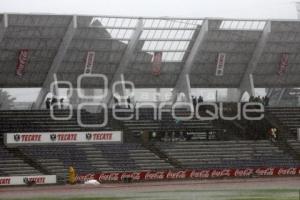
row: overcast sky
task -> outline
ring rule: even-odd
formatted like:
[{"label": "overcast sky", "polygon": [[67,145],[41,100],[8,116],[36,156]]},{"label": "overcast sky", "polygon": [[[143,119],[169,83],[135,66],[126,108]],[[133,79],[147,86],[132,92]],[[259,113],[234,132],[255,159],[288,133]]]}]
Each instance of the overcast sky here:
[{"label": "overcast sky", "polygon": [[296,17],[295,1],[287,0],[0,0],[0,12],[39,13],[73,14],[78,14],[113,15],[123,15],[146,16],[169,16],[192,17],[218,17],[241,18],[276,18],[295,19]]},{"label": "overcast sky", "polygon": [[[206,17],[242,18],[247,18],[284,19],[297,19],[297,14],[295,6],[295,1],[287,0],[46,0],[0,0],[0,13],[41,13],[64,14],[106,15],[144,16],[197,17],[201,18]],[[10,90],[10,93],[14,96],[16,96],[18,101],[27,101],[35,97],[32,93],[37,93],[37,90],[26,91],[14,90]]]}]

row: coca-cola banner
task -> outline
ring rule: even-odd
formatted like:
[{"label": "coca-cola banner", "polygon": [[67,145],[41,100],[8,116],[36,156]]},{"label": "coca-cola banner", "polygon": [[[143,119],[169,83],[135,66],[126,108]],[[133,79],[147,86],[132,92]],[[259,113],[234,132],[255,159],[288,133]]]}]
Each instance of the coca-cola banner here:
[{"label": "coca-cola banner", "polygon": [[211,178],[234,177],[240,177],[263,176],[296,176],[300,175],[300,167],[294,168],[285,168],[271,167],[267,168],[263,167],[261,168],[254,168],[232,169],[218,169],[196,170],[181,170],[175,171],[171,170],[165,171],[151,171],[129,172],[114,172],[100,173],[81,175],[77,176],[77,182],[83,182],[89,180],[97,180],[101,182],[120,182],[129,179],[132,181],[168,180],[193,179],[207,179]]},{"label": "coca-cola banner", "polygon": [[20,77],[22,77],[23,76],[25,71],[25,67],[27,63],[28,59],[28,49],[21,49],[19,52],[18,56],[18,60],[16,68],[16,75]]}]

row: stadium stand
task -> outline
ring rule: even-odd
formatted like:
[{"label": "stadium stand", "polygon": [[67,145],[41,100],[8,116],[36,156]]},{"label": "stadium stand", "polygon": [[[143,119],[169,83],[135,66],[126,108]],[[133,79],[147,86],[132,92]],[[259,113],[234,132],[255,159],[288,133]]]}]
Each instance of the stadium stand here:
[{"label": "stadium stand", "polygon": [[[297,20],[262,20],[174,18],[104,16],[91,16],[12,14],[1,14],[0,19],[0,65],[0,88],[40,88],[36,99],[28,110],[0,110],[0,175],[18,175],[55,174],[64,182],[67,175],[67,169],[72,165],[79,174],[103,172],[180,169],[211,169],[255,167],[300,167],[299,142],[285,139],[285,129],[295,136],[295,130],[300,127],[300,108],[270,107],[267,110],[268,117],[255,122],[244,119],[228,121],[222,119],[202,121],[194,117],[190,120],[175,120],[170,112],[163,112],[161,120],[153,119],[154,110],[146,108],[140,109],[139,118],[122,121],[113,118],[111,108],[108,109],[108,124],[103,127],[92,128],[79,126],[77,109],[84,103],[94,111],[102,110],[92,104],[100,100],[80,97],[76,88],[82,88],[85,95],[95,96],[99,89],[105,94],[104,84],[92,78],[79,84],[78,77],[82,75],[104,75],[107,79],[107,95],[101,103],[111,106],[116,93],[127,94],[129,90],[123,80],[132,82],[137,90],[152,90],[157,92],[152,94],[157,105],[163,101],[161,89],[167,89],[170,97],[167,101],[171,103],[183,101],[195,105],[191,97],[194,89],[205,88],[228,89],[226,100],[232,103],[225,108],[230,116],[239,109],[232,107],[239,103],[244,95],[255,96],[255,88],[299,88],[299,58],[298,52],[300,27]],[[117,143],[103,144],[90,143],[86,144],[49,144],[10,146],[5,144],[2,136],[6,133],[23,133],[82,132],[86,133],[94,131],[122,131],[124,138]],[[50,95],[50,87],[55,79],[67,84],[63,86],[56,84],[57,89],[67,89],[73,114],[69,120],[52,120],[49,110],[43,110],[45,99],[49,96],[56,96],[56,90]],[[80,113],[83,124],[100,124],[103,119],[100,114],[90,113],[82,109]],[[278,128],[280,137],[272,141],[267,140],[269,134],[268,130],[274,127]],[[56,117],[68,117],[69,110],[53,110]],[[222,100],[216,89],[215,99],[217,111]],[[113,84],[121,80],[122,87],[115,88],[121,91],[112,92]],[[179,109],[177,115],[188,116],[189,112]],[[276,123],[269,119],[273,117],[277,119]],[[83,139],[88,140],[86,134]]]},{"label": "stadium stand", "polygon": [[50,172],[61,177],[66,177],[68,167],[73,166],[78,173],[91,173],[96,172],[140,170],[155,169],[168,169],[173,168],[148,150],[143,148],[141,144],[132,143],[124,144],[89,144],[67,145],[48,145],[38,146],[20,147],[20,149]]},{"label": "stadium stand", "polygon": [[[6,132],[24,132],[47,131],[74,131],[91,130],[95,130],[95,128],[88,128],[79,126],[77,119],[77,114],[76,110],[73,110],[73,114],[71,119],[62,121],[58,120],[54,120],[51,118],[50,111],[44,110],[10,110],[6,111],[0,111],[0,118],[1,132],[5,133]],[[82,119],[83,123],[97,124],[101,119],[97,116],[84,111],[82,111]],[[67,117],[70,111],[66,110],[55,110],[54,115],[58,118]],[[104,127],[103,130],[111,130],[110,125],[112,124],[108,124],[108,126]],[[96,129],[99,130],[99,128]]]},{"label": "stadium stand", "polygon": [[0,165],[0,176],[12,175],[38,175],[42,173],[38,171],[38,170],[31,166],[27,163],[21,158],[16,157],[15,155],[2,145],[0,145],[0,158],[1,156]]},{"label": "stadium stand", "polygon": [[288,142],[292,147],[292,148],[298,152],[299,155],[300,153],[300,141],[294,140],[288,140]]},{"label": "stadium stand", "polygon": [[257,141],[221,141],[199,142],[185,142],[163,143],[155,144],[159,147],[162,148],[164,152],[172,158],[177,159],[185,168],[226,168],[235,167],[239,168],[244,167],[255,167],[278,166],[296,166],[300,164],[300,162],[295,160],[289,155],[271,144],[270,141],[262,140]]}]

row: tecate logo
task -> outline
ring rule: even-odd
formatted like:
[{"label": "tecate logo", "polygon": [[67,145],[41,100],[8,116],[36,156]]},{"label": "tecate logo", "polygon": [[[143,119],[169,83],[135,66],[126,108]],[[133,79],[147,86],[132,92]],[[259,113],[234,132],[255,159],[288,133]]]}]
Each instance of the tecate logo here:
[{"label": "tecate logo", "polygon": [[11,178],[0,178],[0,185],[9,185],[10,184]]},{"label": "tecate logo", "polygon": [[29,181],[33,182],[37,184],[41,184],[45,183],[45,179],[47,178],[43,177],[31,177],[27,179],[29,180],[27,181]]}]

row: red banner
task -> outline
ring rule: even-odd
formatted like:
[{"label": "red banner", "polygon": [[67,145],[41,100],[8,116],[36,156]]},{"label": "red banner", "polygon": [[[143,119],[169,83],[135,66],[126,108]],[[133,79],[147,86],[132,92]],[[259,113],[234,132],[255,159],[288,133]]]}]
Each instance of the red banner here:
[{"label": "red banner", "polygon": [[219,169],[197,170],[184,170],[174,171],[170,170],[166,171],[151,171],[129,172],[114,172],[100,173],[81,175],[77,176],[76,178],[78,182],[81,182],[89,180],[97,180],[101,182],[121,182],[126,179],[130,179],[132,181],[168,180],[194,179],[208,179],[212,178],[233,177],[240,177],[263,176],[296,176],[300,175],[300,167],[294,168],[285,168],[271,167],[267,168],[263,167],[261,168],[254,168],[232,169]]},{"label": "red banner", "polygon": [[216,76],[223,76],[224,72],[225,63],[226,55],[225,53],[219,53],[217,59],[217,65],[216,72]]},{"label": "red banner", "polygon": [[85,74],[89,74],[92,73],[92,70],[94,63],[95,56],[95,52],[93,51],[88,51],[87,53],[85,67]]},{"label": "red banner", "polygon": [[25,67],[27,63],[28,59],[28,51],[30,50],[26,49],[21,49],[19,52],[18,58],[18,62],[16,68],[16,75],[20,77],[22,77],[23,76],[25,71]]},{"label": "red banner", "polygon": [[288,54],[286,53],[282,53],[281,56],[279,66],[278,75],[281,76],[287,72],[288,64]]},{"label": "red banner", "polygon": [[157,75],[156,76],[160,75],[161,71],[162,59],[162,54],[164,53],[160,52],[154,52],[153,60],[152,71],[153,75]]}]

